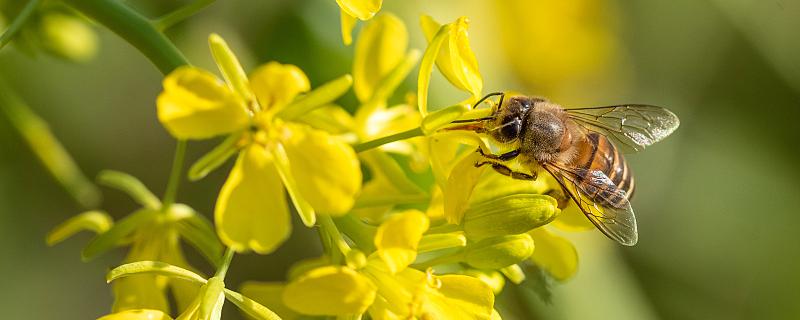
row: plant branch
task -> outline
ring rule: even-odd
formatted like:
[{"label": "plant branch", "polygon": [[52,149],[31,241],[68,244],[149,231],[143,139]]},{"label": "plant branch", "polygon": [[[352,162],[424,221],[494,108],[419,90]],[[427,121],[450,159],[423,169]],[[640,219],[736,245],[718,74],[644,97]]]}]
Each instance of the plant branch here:
[{"label": "plant branch", "polygon": [[20,12],[19,14],[8,27],[4,33],[0,37],[0,49],[2,49],[6,44],[10,42],[17,33],[21,30],[25,23],[29,20],[36,8],[40,2],[40,0],[30,0]]},{"label": "plant branch", "polygon": [[421,128],[416,128],[405,131],[388,136],[365,142],[356,145],[352,148],[358,153],[365,151],[393,142],[407,139],[425,135]]},{"label": "plant branch", "polygon": [[157,30],[163,31],[188,18],[215,2],[215,0],[198,0],[179,8],[163,16],[156,19],[152,22]]},{"label": "plant branch", "polygon": [[165,75],[180,66],[190,64],[175,45],[146,18],[120,1],[110,0],[64,0],[69,4],[84,14],[92,18],[118,35],[135,47],[143,54]]}]

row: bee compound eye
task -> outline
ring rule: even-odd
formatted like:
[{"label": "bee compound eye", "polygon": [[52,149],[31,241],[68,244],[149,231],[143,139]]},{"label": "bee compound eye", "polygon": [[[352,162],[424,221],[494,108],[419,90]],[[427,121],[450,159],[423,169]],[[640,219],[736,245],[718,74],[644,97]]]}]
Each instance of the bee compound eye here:
[{"label": "bee compound eye", "polygon": [[521,129],[521,124],[518,118],[510,121],[505,122],[500,130],[500,134],[504,139],[502,140],[508,141],[516,139]]}]

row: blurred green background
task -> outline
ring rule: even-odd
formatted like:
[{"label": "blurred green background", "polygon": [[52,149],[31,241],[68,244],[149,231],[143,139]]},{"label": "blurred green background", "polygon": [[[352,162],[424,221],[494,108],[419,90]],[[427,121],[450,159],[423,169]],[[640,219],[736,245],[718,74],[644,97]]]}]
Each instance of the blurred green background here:
[{"label": "blurred green background", "polygon": [[[507,286],[497,304],[507,319],[788,319],[800,316],[800,248],[800,213],[798,121],[800,112],[800,1],[712,0],[582,1],[408,1],[386,0],[382,11],[395,13],[408,24],[412,47],[423,49],[425,42],[417,22],[423,12],[444,23],[464,14],[471,18],[470,38],[485,80],[485,91],[512,90],[543,96],[570,107],[642,102],[671,108],[681,118],[681,127],[670,139],[628,158],[637,178],[637,194],[633,202],[639,222],[640,243],[634,248],[620,248],[596,231],[565,235],[575,241],[581,260],[579,274],[565,284],[555,284],[552,304],[544,304],[529,289]],[[28,54],[13,44],[0,51],[0,75],[49,125],[89,177],[106,168],[133,173],[160,195],[166,182],[175,142],[156,121],[155,102],[162,76],[142,55],[111,33],[95,25],[99,40],[96,57],[84,63],[70,63],[42,53]],[[82,210],[44,169],[5,117],[0,123],[0,307],[3,319],[90,319],[109,312],[112,299],[103,274],[122,260],[121,250],[84,264],[78,254],[90,236],[84,233],[51,249],[43,243],[47,230]],[[272,59],[301,66],[315,86],[351,70],[352,48],[341,44],[338,8],[334,1],[222,0],[167,33],[194,64],[214,70],[205,40],[211,31],[228,39],[247,69]],[[237,255],[226,282],[233,287],[245,280],[282,280],[287,267],[296,260],[320,254],[317,238],[313,231],[297,226],[289,243],[270,256]],[[201,182],[182,184],[178,199],[208,214],[227,170],[219,170]],[[119,219],[135,209],[135,204],[119,192],[104,189],[102,207]],[[447,105],[464,98],[437,77],[432,88],[432,105]],[[127,2],[154,17],[182,4],[177,1],[136,0]],[[188,160],[194,160],[215,143],[190,143]],[[228,307],[224,318],[240,318],[235,308]],[[352,106],[355,100],[351,92],[341,103]],[[189,256],[199,266],[206,265],[195,255]],[[406,90],[416,88],[409,79]]]}]

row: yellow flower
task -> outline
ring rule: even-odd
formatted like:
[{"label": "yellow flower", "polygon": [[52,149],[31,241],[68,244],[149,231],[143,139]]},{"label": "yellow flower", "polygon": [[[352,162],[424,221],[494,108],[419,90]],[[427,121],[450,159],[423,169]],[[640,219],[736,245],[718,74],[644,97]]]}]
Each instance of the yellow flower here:
[{"label": "yellow flower", "polygon": [[259,67],[248,77],[222,38],[212,34],[209,39],[213,55],[225,79],[221,81],[209,72],[195,67],[180,67],[164,78],[164,90],[157,100],[159,119],[172,135],[179,139],[203,139],[228,133],[228,139],[195,164],[189,172],[192,179],[200,179],[238,151],[238,158],[218,197],[215,209],[217,233],[226,245],[239,252],[251,250],[263,254],[272,252],[289,237],[291,229],[289,212],[283,190],[287,189],[290,199],[306,226],[314,226],[317,214],[341,215],[349,211],[361,186],[361,173],[358,159],[348,144],[328,133],[300,123],[298,119],[315,109],[328,103],[344,93],[351,85],[352,79],[348,74],[309,93],[310,82],[299,67],[271,62]]},{"label": "yellow flower", "polygon": [[[222,255],[222,246],[218,241],[210,223],[188,206],[176,203],[166,208],[138,179],[120,172],[104,171],[98,176],[98,182],[125,192],[144,207],[114,223],[106,213],[95,211],[90,211],[77,216],[56,227],[47,237],[48,244],[52,245],[61,241],[80,230],[92,230],[99,234],[83,249],[82,256],[86,261],[119,246],[131,246],[123,262],[133,262],[143,260],[157,260],[166,262],[189,270],[193,270],[184,256],[180,241],[184,240],[198,249],[213,264],[218,263]],[[146,309],[170,312],[167,290],[171,292],[180,311],[187,308],[196,294],[197,287],[184,281],[171,279],[151,274],[121,279],[112,285],[115,299],[113,308],[114,312],[130,310]],[[150,315],[156,312],[125,313],[125,316]]]},{"label": "yellow flower", "polygon": [[415,260],[421,235],[428,229],[428,218],[422,213],[414,209],[393,215],[380,225],[374,237],[375,252],[371,253],[362,266],[325,266],[313,268],[294,279],[284,287],[268,284],[249,283],[246,291],[252,293],[261,292],[260,301],[278,293],[282,294],[284,304],[296,312],[308,315],[334,315],[338,316],[359,315],[368,312],[373,319],[402,319],[413,318],[446,319],[489,319],[492,315],[494,296],[490,287],[476,278],[463,275],[448,275],[438,276],[407,267]]},{"label": "yellow flower", "polygon": [[[451,84],[457,88],[471,94],[473,102],[480,98],[483,85],[483,81],[477,66],[477,61],[469,43],[467,27],[469,22],[466,17],[460,17],[454,22],[443,26],[438,23],[428,16],[422,16],[421,21],[422,28],[429,43],[428,50],[436,57],[435,61],[438,68]],[[424,80],[420,76],[420,87],[427,86],[428,79]],[[427,111],[425,103],[420,103],[424,115]]]},{"label": "yellow flower", "polygon": [[348,46],[352,41],[352,30],[355,26],[357,19],[364,21],[371,19],[380,9],[382,5],[383,0],[336,0],[341,10],[341,30],[344,43]]}]

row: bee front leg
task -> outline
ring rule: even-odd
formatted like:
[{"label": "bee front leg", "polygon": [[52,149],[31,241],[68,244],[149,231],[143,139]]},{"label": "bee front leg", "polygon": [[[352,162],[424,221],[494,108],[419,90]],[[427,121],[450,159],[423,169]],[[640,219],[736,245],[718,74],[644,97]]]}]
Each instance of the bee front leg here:
[{"label": "bee front leg", "polygon": [[529,174],[513,170],[507,166],[503,164],[497,162],[489,161],[484,161],[480,162],[476,162],[475,167],[481,167],[485,165],[491,165],[494,170],[501,174],[511,177],[512,179],[523,180],[527,180],[531,181],[536,180],[538,176],[536,172],[533,172],[533,174]]},{"label": "bee front leg", "polygon": [[513,159],[520,155],[521,150],[520,149],[516,149],[502,154],[493,154],[485,152],[482,148],[479,147],[476,151],[477,152],[482,156],[488,159],[504,161],[508,161]]}]

